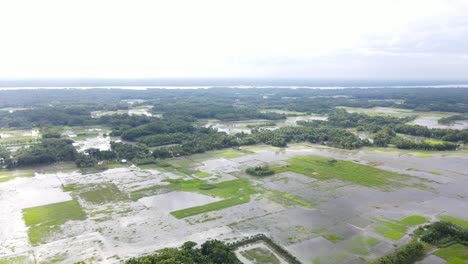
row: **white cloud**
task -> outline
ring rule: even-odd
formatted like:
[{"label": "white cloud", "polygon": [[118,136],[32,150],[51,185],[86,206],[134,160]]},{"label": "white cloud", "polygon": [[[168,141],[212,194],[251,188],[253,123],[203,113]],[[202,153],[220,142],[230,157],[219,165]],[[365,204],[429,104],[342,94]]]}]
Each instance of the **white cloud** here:
[{"label": "white cloud", "polygon": [[[416,55],[428,65],[411,68],[409,74],[421,76],[425,74],[435,77],[434,73],[439,72],[439,63],[447,64],[452,59],[459,69],[466,70],[456,62],[468,53],[468,21],[465,17],[468,12],[467,1],[441,0],[413,0],[409,1],[381,0],[332,1],[288,0],[279,1],[271,0],[199,0],[195,1],[119,0],[0,0],[0,77],[232,77],[361,77],[371,73],[380,78],[397,76],[398,63],[405,63]],[[401,59],[397,60],[390,58],[396,56]]]}]

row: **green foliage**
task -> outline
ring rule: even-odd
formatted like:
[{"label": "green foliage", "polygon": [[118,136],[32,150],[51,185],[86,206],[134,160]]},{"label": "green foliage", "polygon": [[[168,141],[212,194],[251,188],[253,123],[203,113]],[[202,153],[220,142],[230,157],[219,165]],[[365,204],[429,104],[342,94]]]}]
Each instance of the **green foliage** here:
[{"label": "green foliage", "polygon": [[417,232],[421,234],[420,237],[421,241],[435,245],[443,245],[452,241],[468,242],[468,229],[458,225],[448,222],[441,221],[443,222],[437,222],[427,226],[423,227]]},{"label": "green foliage", "polygon": [[256,166],[258,167],[253,167],[246,169],[246,173],[251,175],[254,176],[265,176],[274,175],[272,174],[276,173],[267,166]]},{"label": "green foliage", "polygon": [[423,244],[419,242],[415,242],[413,241],[401,247],[395,251],[372,262],[372,264],[412,264],[423,257],[425,253]]},{"label": "green foliage", "polygon": [[73,145],[72,146],[73,141],[68,139],[56,138],[51,138],[47,139],[44,139],[38,144],[32,146],[28,148],[24,148],[17,151],[14,156],[10,163],[10,167],[35,165],[38,164],[51,163],[59,161],[74,161],[77,156],[77,152]]},{"label": "green foliage", "polygon": [[195,242],[185,242],[183,246],[179,248],[166,248],[155,254],[138,258],[133,258],[125,262],[127,264],[151,264],[149,263],[174,264],[198,263],[209,264],[239,264],[241,263],[234,254],[233,249],[222,242],[217,240],[209,240],[202,244],[200,248],[195,248],[196,244]]}]

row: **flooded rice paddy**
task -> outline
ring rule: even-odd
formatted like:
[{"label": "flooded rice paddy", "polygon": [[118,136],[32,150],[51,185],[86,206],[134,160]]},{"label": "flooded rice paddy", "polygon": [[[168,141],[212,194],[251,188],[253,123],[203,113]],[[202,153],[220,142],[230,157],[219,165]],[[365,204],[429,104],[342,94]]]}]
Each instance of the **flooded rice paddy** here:
[{"label": "flooded rice paddy", "polygon": [[[410,234],[415,227],[404,223],[403,219],[410,216],[419,216],[428,221],[434,221],[444,214],[468,220],[467,206],[468,200],[468,154],[461,152],[426,153],[371,148],[351,151],[333,149],[316,145],[296,144],[284,149],[267,146],[252,146],[237,150],[225,150],[170,160],[172,168],[155,167],[143,169],[126,167],[87,174],[83,174],[70,163],[33,168],[34,174],[27,177],[15,177],[0,183],[0,259],[12,263],[18,259],[26,263],[72,263],[78,261],[93,263],[118,263],[131,257],[151,253],[164,247],[177,246],[188,240],[201,243],[208,239],[221,239],[229,242],[263,232],[305,263],[361,263],[386,253],[410,240]],[[291,158],[309,155],[347,161],[363,165],[406,175],[395,184],[370,185],[354,179],[346,180],[342,177],[323,177],[317,172],[305,174],[293,170],[262,178],[249,176],[243,172],[246,168],[263,164],[280,167],[291,164]],[[255,263],[251,256],[266,255],[284,264],[280,256],[275,256],[261,245],[252,245],[235,253],[247,263]],[[28,220],[30,214],[43,210],[66,212],[34,224]],[[174,217],[171,212],[221,204],[221,206],[180,218]],[[251,199],[224,205],[241,194]],[[392,230],[394,225],[400,226],[398,230]],[[56,221],[53,226],[46,220]]]}]

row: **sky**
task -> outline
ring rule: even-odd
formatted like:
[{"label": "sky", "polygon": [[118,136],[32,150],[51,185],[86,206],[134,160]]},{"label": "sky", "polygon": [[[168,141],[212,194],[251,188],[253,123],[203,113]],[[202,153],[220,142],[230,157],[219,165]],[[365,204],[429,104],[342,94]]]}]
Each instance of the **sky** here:
[{"label": "sky", "polygon": [[468,79],[468,0],[286,0],[282,1],[270,0],[173,0],[167,1],[147,0],[0,0],[0,78],[203,78],[207,77],[286,78],[415,79]]}]

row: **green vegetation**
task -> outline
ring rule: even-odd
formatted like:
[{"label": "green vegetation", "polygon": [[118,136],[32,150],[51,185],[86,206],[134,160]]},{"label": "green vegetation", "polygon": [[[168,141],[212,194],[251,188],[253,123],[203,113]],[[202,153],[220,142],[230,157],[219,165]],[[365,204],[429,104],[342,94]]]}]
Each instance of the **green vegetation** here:
[{"label": "green vegetation", "polygon": [[300,156],[288,160],[288,165],[281,167],[273,167],[272,169],[277,173],[290,171],[309,176],[322,180],[333,179],[337,179],[368,187],[380,187],[388,185],[393,186],[402,186],[402,181],[411,177],[407,175],[403,175],[393,172],[387,171],[372,167],[348,161],[331,159],[317,156]]},{"label": "green vegetation", "polygon": [[250,195],[255,194],[255,190],[251,185],[250,181],[246,179],[237,179],[214,184],[208,184],[204,181],[199,179],[188,180],[176,179],[168,179],[169,184],[153,186],[134,191],[130,193],[130,198],[133,200],[137,200],[143,197],[172,191],[182,191],[195,192],[211,196],[223,198],[224,200],[196,207],[188,208],[173,212],[171,214],[178,218],[182,218],[211,211],[218,210],[240,204],[246,203],[250,201]]},{"label": "green vegetation", "polygon": [[351,240],[349,244],[347,244],[347,246],[353,253],[361,255],[365,255],[369,254],[369,248],[373,246],[379,242],[379,240],[373,237],[360,236],[356,236],[351,239]]},{"label": "green vegetation", "polygon": [[196,172],[194,175],[200,178],[204,178],[212,176],[211,175],[211,174],[207,172]]},{"label": "green vegetation", "polygon": [[0,170],[0,183],[8,181],[13,179],[17,177],[33,177],[35,174],[34,170],[30,169],[22,169],[20,170],[10,170],[6,171],[4,170]]},{"label": "green vegetation", "polygon": [[0,264],[34,264],[36,263],[32,257],[28,256],[17,256],[13,257],[9,257],[0,259]]},{"label": "green vegetation", "polygon": [[344,239],[343,237],[332,233],[328,233],[328,234],[323,235],[324,238],[332,242],[334,242],[339,241]]},{"label": "green vegetation", "polygon": [[371,263],[374,264],[412,264],[417,261],[423,258],[425,253],[423,244],[419,242],[415,242],[413,241],[403,246],[391,253],[376,260]]},{"label": "green vegetation", "polygon": [[399,222],[408,226],[414,226],[423,224],[428,221],[428,218],[426,217],[416,215],[412,215],[410,216],[409,216],[400,220]]},{"label": "green vegetation", "polygon": [[296,206],[298,205],[307,208],[313,208],[314,206],[315,205],[311,202],[299,196],[296,196],[289,193],[274,190],[270,192],[272,194],[269,198],[274,201],[284,205],[287,206],[292,206],[290,205]]},{"label": "green vegetation", "polygon": [[255,248],[243,251],[241,253],[244,257],[253,262],[259,264],[278,264],[282,263],[279,260],[271,251],[264,248],[258,247],[259,248]]},{"label": "green vegetation", "polygon": [[166,248],[159,251],[155,254],[138,258],[133,258],[125,262],[127,264],[137,264],[160,263],[192,263],[215,264],[239,264],[241,263],[234,254],[233,249],[222,242],[217,240],[209,240],[202,244],[200,248],[196,248],[197,243],[190,241],[186,242],[179,248]]},{"label": "green vegetation", "polygon": [[224,152],[218,153],[213,156],[213,157],[218,158],[226,158],[230,159],[231,158],[235,158],[243,156],[249,153],[237,151],[226,151]]},{"label": "green vegetation", "polygon": [[378,219],[378,224],[375,228],[375,232],[382,234],[383,236],[392,240],[398,240],[402,238],[405,234],[407,231],[407,226],[404,224],[400,222],[387,219],[386,220],[380,219],[379,221]]},{"label": "green vegetation", "polygon": [[272,174],[276,173],[267,166],[256,166],[258,167],[253,167],[246,169],[246,173],[253,176],[265,176],[274,175]]},{"label": "green vegetation", "polygon": [[461,226],[465,228],[468,228],[468,220],[463,219],[450,216],[446,215],[442,215],[444,216],[439,216],[439,218],[440,220],[445,221]]},{"label": "green vegetation", "polygon": [[468,246],[467,246],[460,244],[454,244],[450,246],[445,248],[442,248],[434,252],[433,254],[439,257],[448,261],[450,261],[447,263],[468,263]]},{"label": "green vegetation", "polygon": [[396,221],[389,219],[378,219],[378,223],[376,227],[375,226],[375,231],[383,235],[383,236],[392,240],[398,240],[402,238],[406,233],[408,227],[424,224],[429,219],[426,217],[415,215],[411,215],[400,220]]},{"label": "green vegetation", "polygon": [[171,212],[171,214],[177,218],[182,218],[212,211],[219,210],[241,204],[246,203],[250,201],[250,195],[257,192],[252,188],[249,180],[245,179],[237,179],[235,180],[227,181],[215,184],[207,184],[201,180],[192,180],[188,181],[178,180],[168,180],[171,184],[167,187],[172,190],[189,191],[196,192],[207,195],[224,198],[224,200],[200,206],[193,207]]},{"label": "green vegetation", "polygon": [[23,209],[23,216],[26,226],[29,226],[28,234],[31,244],[35,245],[46,242],[48,237],[53,233],[60,231],[60,225],[70,220],[83,220],[87,218],[77,201],[73,200],[70,201],[57,203],[41,206]]},{"label": "green vegetation", "polygon": [[91,190],[79,193],[79,197],[80,197],[87,202],[94,204],[102,204],[117,201],[122,201],[128,199],[128,195],[120,191],[115,184],[111,183],[105,183],[95,186],[93,186]]},{"label": "green vegetation", "polygon": [[246,197],[240,197],[227,199],[220,201],[207,204],[199,206],[188,208],[176,211],[170,212],[172,213],[170,214],[179,219],[208,212],[213,211],[219,210],[237,205],[249,202],[250,200],[248,196],[244,196]]}]

